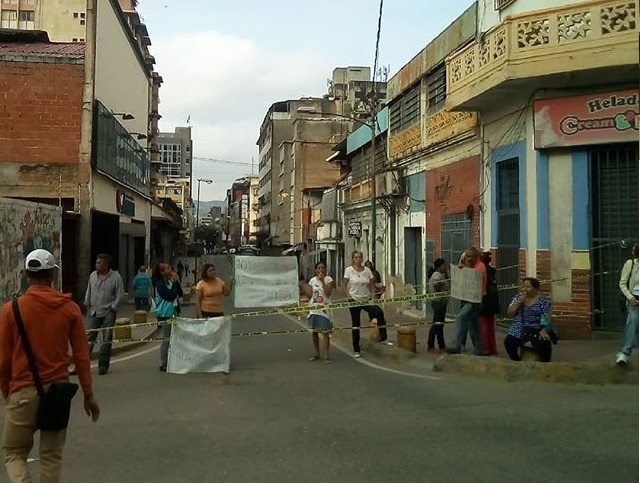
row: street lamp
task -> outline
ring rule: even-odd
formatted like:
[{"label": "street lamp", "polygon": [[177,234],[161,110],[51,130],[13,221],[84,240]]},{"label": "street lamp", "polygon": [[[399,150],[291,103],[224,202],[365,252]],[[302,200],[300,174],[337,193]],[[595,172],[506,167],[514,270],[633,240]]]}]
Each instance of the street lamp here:
[{"label": "street lamp", "polygon": [[111,111],[111,114],[114,116],[122,116],[122,120],[131,120],[135,119],[135,116],[133,114],[129,113],[118,113]]},{"label": "street lamp", "polygon": [[[209,179],[199,178],[197,180],[197,195],[196,216],[194,233],[197,237],[197,230],[199,226],[199,212],[200,194],[200,190],[201,182],[208,184],[212,184],[213,180]],[[198,265],[199,255],[195,257],[195,262],[194,285],[197,280],[198,272]]]},{"label": "street lamp", "polygon": [[356,118],[340,114],[328,113],[320,112],[312,109],[301,107],[298,111],[310,114],[316,114],[330,116],[347,119],[359,123],[360,125],[369,127],[371,134],[371,157],[370,161],[371,165],[370,185],[371,201],[371,260],[374,266],[377,266],[376,259],[377,217],[377,213],[375,169],[375,154],[376,148],[375,144],[376,132],[376,113],[372,110],[370,119],[366,122]]}]

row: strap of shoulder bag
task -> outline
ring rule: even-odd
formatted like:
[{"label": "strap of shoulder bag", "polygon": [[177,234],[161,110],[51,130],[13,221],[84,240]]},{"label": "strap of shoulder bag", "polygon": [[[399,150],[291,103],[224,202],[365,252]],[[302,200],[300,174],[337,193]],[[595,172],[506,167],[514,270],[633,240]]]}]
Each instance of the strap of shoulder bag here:
[{"label": "strap of shoulder bag", "polygon": [[13,297],[12,305],[15,321],[21,337],[22,342],[28,361],[38,393],[41,397],[44,393],[42,382],[37,367],[34,355],[26,331],[21,315],[18,304],[18,299]]}]

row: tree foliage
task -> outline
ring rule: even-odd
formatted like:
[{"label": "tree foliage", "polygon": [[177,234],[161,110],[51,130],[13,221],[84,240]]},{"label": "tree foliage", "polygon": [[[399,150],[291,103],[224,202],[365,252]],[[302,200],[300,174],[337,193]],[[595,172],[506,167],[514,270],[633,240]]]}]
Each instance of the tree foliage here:
[{"label": "tree foliage", "polygon": [[221,244],[222,233],[218,228],[211,226],[202,225],[197,227],[194,233],[194,241],[197,243],[201,242],[208,248],[212,248],[217,245]]}]

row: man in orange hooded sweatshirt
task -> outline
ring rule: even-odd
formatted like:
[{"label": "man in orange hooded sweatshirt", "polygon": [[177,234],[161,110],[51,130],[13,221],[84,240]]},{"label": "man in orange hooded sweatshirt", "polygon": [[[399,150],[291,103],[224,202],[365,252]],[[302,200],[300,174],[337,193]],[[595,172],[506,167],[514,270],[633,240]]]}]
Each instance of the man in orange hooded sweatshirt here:
[{"label": "man in orange hooded sweatshirt", "polygon": [[[35,358],[39,374],[44,386],[54,381],[68,381],[68,348],[70,344],[81,387],[84,394],[84,409],[94,422],[98,420],[100,409],[93,395],[89,353],[82,314],[77,304],[72,301],[70,294],[63,294],[51,288],[59,270],[52,253],[38,248],[26,256],[26,273],[29,280],[29,288],[18,300],[21,315]],[[11,302],[4,304],[0,316],[0,386],[5,403],[5,418],[2,444],[6,469],[11,482],[31,481],[28,473],[27,458],[33,444],[39,402],[39,398],[14,317]],[[60,431],[42,431],[40,437],[40,481],[49,483],[58,482],[60,478],[62,454],[66,433],[65,429]]]}]

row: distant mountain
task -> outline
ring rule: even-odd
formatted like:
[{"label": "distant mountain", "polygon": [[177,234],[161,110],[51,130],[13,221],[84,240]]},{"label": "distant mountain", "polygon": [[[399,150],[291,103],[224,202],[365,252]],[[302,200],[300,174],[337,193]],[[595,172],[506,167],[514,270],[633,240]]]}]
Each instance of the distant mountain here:
[{"label": "distant mountain", "polygon": [[223,212],[226,212],[226,202],[224,201],[212,200],[214,201],[200,201],[199,206],[199,212],[201,217],[208,213],[210,209],[214,207],[218,207],[222,208]]}]

